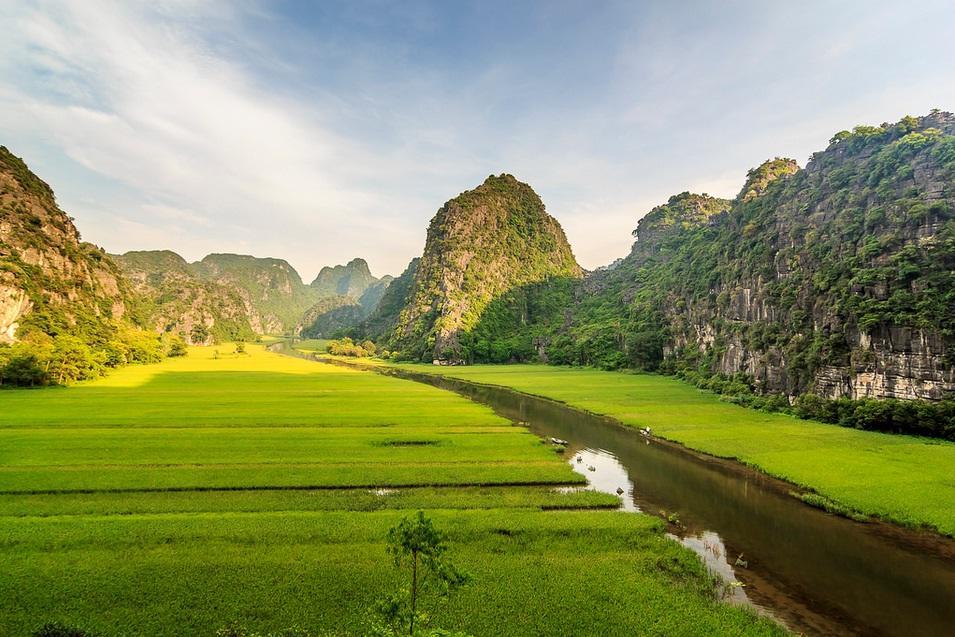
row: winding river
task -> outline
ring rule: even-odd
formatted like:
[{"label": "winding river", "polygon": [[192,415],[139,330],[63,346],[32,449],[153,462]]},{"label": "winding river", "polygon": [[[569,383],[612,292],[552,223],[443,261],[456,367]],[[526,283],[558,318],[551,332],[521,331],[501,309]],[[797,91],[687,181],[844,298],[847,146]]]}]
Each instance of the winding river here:
[{"label": "winding river", "polygon": [[707,565],[727,582],[727,597],[735,603],[750,605],[800,633],[815,635],[955,636],[955,540],[881,523],[859,523],[815,509],[788,494],[792,486],[733,462],[709,457],[672,444],[645,437],[611,419],[592,415],[559,403],[507,390],[439,376],[386,368],[379,371],[453,391],[492,408],[497,413],[543,437],[567,440],[566,461],[588,479],[589,488],[615,494],[622,488],[622,509],[670,517],[669,531],[674,538],[701,555]]}]

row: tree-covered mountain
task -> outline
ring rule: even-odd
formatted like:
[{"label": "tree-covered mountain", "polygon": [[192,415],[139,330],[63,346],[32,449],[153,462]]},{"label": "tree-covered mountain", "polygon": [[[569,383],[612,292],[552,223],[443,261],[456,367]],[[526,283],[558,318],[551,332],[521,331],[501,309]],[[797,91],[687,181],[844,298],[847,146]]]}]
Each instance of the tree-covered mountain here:
[{"label": "tree-covered mountain", "polygon": [[410,299],[401,312],[391,340],[394,347],[417,358],[454,361],[466,357],[464,338],[478,323],[490,303],[513,288],[536,283],[552,277],[579,278],[582,274],[559,223],[547,213],[538,195],[526,184],[507,174],[488,177],[483,184],[448,201],[430,222],[424,252],[417,267]]},{"label": "tree-covered mountain", "polygon": [[342,296],[358,298],[371,286],[378,282],[377,278],[373,276],[366,261],[360,258],[355,258],[344,265],[326,266],[322,268],[317,276],[311,283],[311,287],[316,290],[321,297]]},{"label": "tree-covered mountain", "polygon": [[133,308],[129,286],[111,259],[97,246],[83,242],[71,218],[59,208],[51,188],[28,169],[25,163],[0,145],[0,342],[10,342],[34,332],[50,335],[74,334],[92,342],[107,341],[114,330],[114,322],[123,319]]},{"label": "tree-covered mountain", "polygon": [[[142,251],[113,256],[146,300],[148,323],[159,329],[182,331],[196,341],[227,340],[250,337],[255,334],[296,332],[302,316],[319,296],[317,292],[304,284],[295,269],[285,260],[233,254],[210,254],[200,261],[190,264],[171,251]],[[192,328],[200,323],[206,326],[208,334],[203,338],[201,331],[194,338]]]},{"label": "tree-covered mountain", "polygon": [[58,207],[52,189],[6,148],[0,146],[0,385],[30,386],[67,383],[94,378],[113,368],[130,363],[156,362],[166,356],[184,355],[185,343],[176,336],[140,330],[145,309],[116,264],[101,248],[81,241],[71,218]]},{"label": "tree-covered mountain", "polygon": [[941,398],[955,386],[955,116],[937,111],[929,115],[875,127],[862,126],[836,134],[826,150],[815,154],[803,171],[791,160],[775,159],[749,172],[745,187],[733,202],[683,192],[650,212],[639,223],[633,250],[621,263],[570,286],[563,282],[507,292],[495,303],[514,314],[507,300],[519,292],[541,310],[527,328],[515,331],[512,320],[500,329],[485,330],[491,349],[518,359],[541,355],[555,362],[652,369],[688,369],[706,374],[744,375],[757,389],[793,395],[812,391],[830,397]]},{"label": "tree-covered mountain", "polygon": [[203,344],[233,340],[251,340],[255,334],[242,292],[235,285],[202,278],[195,266],[188,263],[179,255],[168,250],[158,251],[135,251],[112,256],[140,296],[145,321],[149,328],[159,332],[179,333],[192,343]]},{"label": "tree-covered mountain", "polygon": [[247,309],[252,327],[256,332],[262,334],[295,332],[304,313],[320,295],[312,288],[304,284],[296,270],[285,260],[273,258],[260,258],[247,255],[227,254],[210,254],[195,265],[202,278],[222,284],[235,286],[239,290]]},{"label": "tree-covered mountain", "polygon": [[318,301],[306,311],[301,321],[301,334],[306,337],[326,338],[355,328],[373,312],[393,280],[389,274],[379,278],[373,276],[366,261],[356,257],[345,265],[327,266],[322,268],[310,287],[320,296]]}]

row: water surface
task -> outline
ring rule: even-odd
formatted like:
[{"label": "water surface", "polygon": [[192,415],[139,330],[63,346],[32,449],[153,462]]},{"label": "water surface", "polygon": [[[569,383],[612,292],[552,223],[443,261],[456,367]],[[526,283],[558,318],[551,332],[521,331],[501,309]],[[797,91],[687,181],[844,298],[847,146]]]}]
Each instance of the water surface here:
[{"label": "water surface", "polygon": [[622,509],[670,518],[669,534],[701,556],[709,568],[725,580],[727,599],[776,618],[796,632],[811,635],[859,635],[911,637],[955,636],[955,540],[881,523],[859,523],[814,509],[788,494],[791,486],[731,461],[720,460],[642,435],[636,429],[551,401],[500,388],[443,377],[386,368],[378,371],[445,388],[493,408],[496,412],[549,441],[551,437],[568,441],[563,455],[572,468],[586,477],[591,488],[612,494],[622,489]]}]

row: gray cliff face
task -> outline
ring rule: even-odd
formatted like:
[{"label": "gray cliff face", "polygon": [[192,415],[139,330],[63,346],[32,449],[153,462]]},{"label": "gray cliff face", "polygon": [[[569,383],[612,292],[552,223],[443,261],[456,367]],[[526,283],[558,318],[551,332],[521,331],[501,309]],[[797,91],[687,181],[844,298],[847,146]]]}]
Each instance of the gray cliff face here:
[{"label": "gray cliff face", "polygon": [[837,136],[827,151],[816,154],[804,171],[786,173],[769,191],[769,201],[760,201],[761,192],[744,203],[739,198],[725,219],[722,238],[751,235],[750,245],[743,238],[728,247],[720,265],[750,259],[750,266],[729,268],[709,295],[666,304],[673,342],[665,350],[671,356],[687,346],[715,356],[714,370],[725,374],[746,373],[766,390],[792,395],[809,391],[828,397],[922,399],[938,400],[955,391],[955,333],[952,308],[955,277],[955,166],[950,149],[955,147],[955,116],[937,112],[906,124],[908,132],[869,134],[875,142]]}]

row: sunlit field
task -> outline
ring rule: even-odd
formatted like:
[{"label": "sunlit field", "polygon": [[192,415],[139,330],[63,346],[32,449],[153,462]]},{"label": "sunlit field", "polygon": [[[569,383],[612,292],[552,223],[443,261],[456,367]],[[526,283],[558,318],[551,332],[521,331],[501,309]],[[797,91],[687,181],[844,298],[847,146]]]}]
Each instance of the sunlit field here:
[{"label": "sunlit field", "polygon": [[768,473],[812,489],[833,500],[858,511],[913,526],[928,525],[948,535],[955,535],[955,479],[955,444],[935,439],[862,431],[749,409],[720,401],[718,397],[670,377],[534,365],[485,365],[454,367],[404,365],[409,369],[509,387],[524,392],[550,398],[599,414],[609,415],[631,426],[650,427],[654,434],[716,456],[739,459]]},{"label": "sunlit field", "polygon": [[277,355],[251,345],[244,356],[226,347],[191,349],[188,357],[151,366],[127,367],[102,380],[66,388],[0,391],[0,600],[0,635],[24,635],[45,622],[58,621],[106,635],[208,635],[233,622],[264,633],[296,626],[331,634],[363,634],[377,602],[402,584],[385,550],[386,532],[405,514],[424,509],[448,533],[452,559],[472,576],[472,583],[442,606],[428,606],[438,625],[481,635],[780,634],[775,624],[723,603],[697,557],[665,537],[661,520],[607,510],[618,504],[612,495],[557,489],[583,480],[531,433],[456,395],[421,384]]}]

